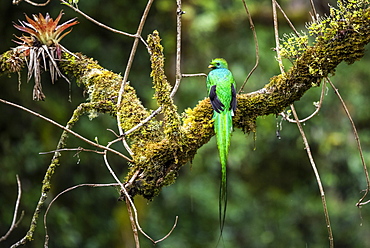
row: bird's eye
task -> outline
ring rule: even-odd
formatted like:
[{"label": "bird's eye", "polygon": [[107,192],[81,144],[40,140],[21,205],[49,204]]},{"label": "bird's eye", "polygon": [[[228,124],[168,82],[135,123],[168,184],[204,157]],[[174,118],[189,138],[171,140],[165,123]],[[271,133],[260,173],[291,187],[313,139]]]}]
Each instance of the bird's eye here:
[{"label": "bird's eye", "polygon": [[215,64],[218,66],[220,66],[220,63],[218,62]]}]

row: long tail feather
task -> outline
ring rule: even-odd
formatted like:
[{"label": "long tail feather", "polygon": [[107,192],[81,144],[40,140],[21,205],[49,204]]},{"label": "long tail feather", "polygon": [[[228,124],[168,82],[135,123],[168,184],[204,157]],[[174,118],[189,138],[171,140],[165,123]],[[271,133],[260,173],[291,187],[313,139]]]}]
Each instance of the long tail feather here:
[{"label": "long tail feather", "polygon": [[219,201],[219,213],[221,236],[223,229],[226,215],[227,197],[227,173],[226,175],[227,160],[230,143],[232,128],[232,112],[227,110],[220,113],[215,112],[214,118],[215,120],[214,126],[217,140],[217,144],[219,152],[219,155],[221,163],[221,179]]}]

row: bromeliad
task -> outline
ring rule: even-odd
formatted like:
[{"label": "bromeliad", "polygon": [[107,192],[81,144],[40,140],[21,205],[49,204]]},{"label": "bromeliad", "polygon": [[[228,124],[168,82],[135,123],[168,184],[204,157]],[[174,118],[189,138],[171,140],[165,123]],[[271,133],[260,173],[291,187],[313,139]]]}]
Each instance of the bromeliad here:
[{"label": "bromeliad", "polygon": [[227,195],[227,189],[226,170],[228,153],[230,144],[231,134],[233,129],[232,118],[235,112],[237,104],[236,97],[235,81],[232,74],[228,69],[228,65],[225,59],[221,58],[217,58],[212,60],[209,66],[212,69],[208,75],[207,80],[207,85],[208,93],[212,107],[214,111],[213,120],[214,118],[214,128],[216,135],[217,143],[221,165],[221,173],[222,175],[220,188],[219,205],[220,229],[222,233],[226,215]]},{"label": "bromeliad", "polygon": [[46,14],[44,18],[43,14],[33,15],[33,20],[26,15],[26,21],[19,21],[21,24],[14,24],[15,28],[30,35],[30,36],[23,35],[20,37],[15,36],[20,40],[15,41],[18,45],[15,49],[16,53],[26,58],[28,70],[28,82],[33,76],[35,80],[33,95],[34,100],[44,100],[45,96],[42,91],[41,80],[41,75],[42,71],[49,71],[50,73],[52,83],[58,79],[58,77],[63,77],[68,82],[70,81],[63,75],[59,69],[58,64],[62,57],[62,52],[71,53],[60,44],[61,39],[71,32],[71,30],[66,31],[66,29],[78,23],[75,18],[61,24],[59,22],[63,14],[62,10],[55,20],[52,19],[49,14]]}]

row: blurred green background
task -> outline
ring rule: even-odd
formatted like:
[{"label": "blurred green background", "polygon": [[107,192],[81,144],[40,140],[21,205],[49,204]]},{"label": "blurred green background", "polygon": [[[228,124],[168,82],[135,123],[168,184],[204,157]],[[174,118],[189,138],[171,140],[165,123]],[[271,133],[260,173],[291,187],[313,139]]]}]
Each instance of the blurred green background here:
[{"label": "blurred green background", "polygon": [[[328,247],[328,237],[318,187],[297,128],[294,124],[282,122],[281,139],[276,138],[276,126],[281,120],[272,115],[257,119],[257,134],[247,135],[236,129],[233,135],[228,166],[228,210],[221,247]],[[309,121],[304,126],[325,189],[336,247],[370,247],[370,205],[359,210],[355,205],[366,185],[351,126],[333,90],[327,87],[324,104],[320,113]],[[219,234],[218,203],[220,168],[215,138],[199,150],[192,163],[183,167],[175,184],[163,189],[160,195],[150,202],[140,197],[135,198],[141,226],[154,239],[162,238],[171,228],[175,220],[175,216],[179,216],[178,224],[170,236],[154,247],[216,247]],[[41,155],[37,153],[54,150],[62,130],[25,112],[1,103],[0,134],[0,235],[5,234],[11,222],[17,193],[16,174],[21,178],[23,196],[19,208],[25,211],[25,216],[19,226],[0,247],[8,247],[25,235],[40,193],[41,182],[52,155]],[[222,0],[188,0],[183,2],[183,34],[182,73],[207,72],[208,62],[215,57],[226,57],[239,87],[255,63],[253,36],[241,1]],[[125,204],[117,201],[117,190],[113,188],[92,188],[82,187],[61,196],[53,205],[48,215],[49,247],[135,247]],[[50,13],[54,19],[63,8],[65,13],[62,22],[77,16],[80,23],[62,40],[62,44],[71,51],[79,51],[97,60],[104,67],[118,73],[124,72],[133,40],[98,27],[57,1],[53,1],[46,7],[34,7],[22,2],[17,6],[11,5],[11,0],[0,2],[0,53],[15,46],[13,34],[22,35],[12,24],[25,19],[23,14]],[[2,76],[0,98],[17,103],[40,113],[62,124],[67,122],[76,106],[85,101],[83,90],[72,83],[72,102],[68,101],[68,83],[61,79],[52,85],[46,73],[42,80],[46,102],[36,102],[32,100],[33,81],[26,83],[26,72],[21,75],[22,84],[18,92],[18,75]],[[358,129],[366,162],[370,164],[370,102],[368,85],[370,56],[368,52],[363,59],[351,66],[341,64],[332,78],[346,102]],[[65,152],[62,157],[61,166],[56,170],[49,199],[68,187],[82,183],[107,183],[113,181],[99,154]],[[247,1],[255,22],[260,48],[260,64],[245,88],[245,92],[257,90],[264,86],[271,77],[280,73],[275,58],[271,3],[265,0]],[[81,10],[100,21],[117,29],[134,33],[146,4],[145,0],[131,1],[117,1],[80,0],[79,6]],[[176,4],[174,0],[155,0],[143,32],[144,38],[155,29],[159,31],[165,48],[167,76],[174,82]],[[154,110],[157,106],[152,97],[149,57],[144,46],[140,44],[129,79],[145,105]],[[106,128],[117,130],[115,120],[109,116],[102,115],[91,121],[85,115],[73,129],[93,141],[96,136],[102,145],[115,138]],[[193,107],[206,96],[205,78],[184,78],[176,97],[180,112],[189,107]],[[302,31],[309,18],[309,1],[301,0],[279,1],[298,29]],[[299,115],[304,118],[315,110],[313,102],[318,101],[322,89],[316,88],[309,91],[296,105]],[[34,238],[26,247],[42,247],[44,240],[43,211]],[[123,179],[128,168],[126,162],[112,154],[109,161],[117,174]],[[335,5],[335,1],[315,1],[320,14],[328,13],[328,3]],[[74,137],[69,137],[68,147],[90,147]],[[280,36],[291,31],[282,18],[280,24]],[[153,247],[150,241],[140,235],[141,247]]]}]

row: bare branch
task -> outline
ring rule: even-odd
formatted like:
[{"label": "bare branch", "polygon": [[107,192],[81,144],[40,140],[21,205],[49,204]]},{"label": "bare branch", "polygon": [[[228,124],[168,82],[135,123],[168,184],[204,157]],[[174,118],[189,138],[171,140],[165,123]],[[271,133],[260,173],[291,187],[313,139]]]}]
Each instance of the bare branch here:
[{"label": "bare branch", "polygon": [[140,248],[140,243],[139,238],[138,231],[134,216],[132,210],[131,205],[126,195],[125,197],[125,201],[128,212],[131,225],[131,227],[133,231],[134,239],[136,248]]},{"label": "bare branch", "polygon": [[324,189],[321,182],[320,176],[314,161],[310,148],[308,141],[305,134],[302,126],[300,122],[297,114],[293,105],[291,105],[291,108],[298,128],[302,137],[307,155],[308,155],[310,163],[314,172],[316,179],[320,192],[323,207],[325,218],[328,233],[329,239],[330,248],[334,248],[334,240],[330,222],[328,210],[326,201],[325,196]]},{"label": "bare branch", "polygon": [[[323,101],[325,95],[326,87],[326,80],[324,80],[322,84],[322,88],[320,98],[318,103],[316,104],[315,105],[316,109],[315,110],[312,114],[307,117],[303,119],[299,120],[299,122],[303,123],[314,117],[317,113],[318,114],[321,109]],[[296,121],[295,119],[291,119],[288,115],[283,112],[278,114],[283,117],[283,119],[291,123],[296,123]]]},{"label": "bare branch", "polygon": [[76,148],[67,148],[59,149],[51,151],[45,152],[39,152],[40,155],[50,154],[53,153],[65,151],[77,151],[79,153],[83,151],[88,152],[93,152],[99,154],[104,154],[104,152],[95,150],[87,149],[80,147]]},{"label": "bare branch", "polygon": [[[176,216],[176,221],[174,226],[167,235],[166,234],[163,238],[156,241],[152,239],[149,235],[144,232],[139,223],[138,217],[137,210],[132,199],[131,198],[122,182],[118,179],[117,175],[115,174],[108,161],[107,154],[106,152],[104,155],[104,161],[107,168],[110,173],[114,179],[119,185],[121,189],[121,193],[122,195],[122,191],[126,201],[130,204],[132,209],[133,209],[134,213],[135,224],[132,223],[134,233],[136,229],[136,228],[147,238],[154,243],[157,243],[164,240],[166,238],[171,234],[177,222],[177,218]],[[106,146],[108,147],[113,143],[110,143]],[[138,245],[138,243],[135,244]]]},{"label": "bare branch", "polygon": [[255,46],[255,49],[256,61],[254,66],[249,73],[243,83],[238,92],[239,95],[243,90],[248,80],[258,66],[259,62],[259,48],[257,36],[253,20],[251,16],[245,0],[242,0],[243,4],[249,20],[250,25],[250,29],[252,30]]},{"label": "bare branch", "polygon": [[0,238],[0,242],[6,240],[11,233],[17,227],[19,223],[22,219],[24,215],[24,212],[22,211],[21,215],[18,221],[17,220],[18,211],[22,193],[21,184],[20,180],[18,175],[16,175],[16,179],[18,187],[18,192],[14,210],[13,219],[9,229],[5,235]]},{"label": "bare branch", "polygon": [[[48,0],[44,3],[36,3],[30,0],[24,0],[26,2],[34,6],[40,6],[38,7],[45,6],[51,1],[49,0]],[[22,1],[24,1],[22,0],[13,0],[13,4],[16,5],[17,5]]]},{"label": "bare branch", "polygon": [[[117,182],[121,189],[121,192],[124,192],[124,194],[126,198],[130,204],[134,212],[134,215],[136,226],[142,234],[154,243],[154,240],[147,234],[143,231],[139,223],[138,218],[137,210],[131,198],[122,182],[120,181],[108,162],[107,153],[105,153],[103,157],[104,159],[105,164],[108,170],[116,182]],[[109,147],[112,143],[109,143],[107,146]]]},{"label": "bare branch", "polygon": [[[358,207],[361,207],[362,206],[370,203],[370,200],[366,201],[367,202],[362,202],[364,197],[363,197],[359,200],[360,201],[356,203],[357,208]],[[368,191],[368,190],[369,189],[365,190]]]},{"label": "bare branch", "polygon": [[[139,38],[143,41],[147,48],[148,48],[146,42],[142,40],[141,34],[147,17],[152,4],[153,0],[149,0],[147,4],[143,14],[137,30],[136,35],[133,46],[131,50],[128,62],[125,71],[121,86],[118,97],[117,104],[118,109],[120,109],[121,102],[122,100],[122,96],[125,86],[127,82],[128,78],[134,58],[137,49]],[[130,155],[134,155],[127,143],[124,136],[125,135],[129,134],[127,132],[123,134],[123,130],[121,124],[121,118],[120,111],[117,111],[117,121],[119,132],[122,137],[122,141],[126,149],[130,154]],[[135,127],[130,130],[132,130],[131,132],[135,130],[150,120],[154,117],[154,115],[150,115],[144,123],[140,124],[139,124]]]},{"label": "bare branch", "polygon": [[177,26],[176,33],[176,63],[175,68],[176,66],[176,73],[175,71],[176,77],[176,81],[174,86],[170,95],[171,98],[173,98],[177,91],[180,84],[182,78],[181,69],[181,30],[182,24],[181,19],[182,21],[182,15],[186,13],[182,10],[182,1],[180,0],[176,0],[177,6],[176,15],[177,13],[176,28]]},{"label": "bare branch", "polygon": [[135,39],[131,50],[127,65],[125,71],[123,79],[123,85],[125,85],[128,79],[128,78],[131,68],[136,52],[139,40],[140,40],[141,34],[148,15],[152,4],[154,0],[148,0],[147,4],[145,8],[138,27],[137,31],[135,35]]},{"label": "bare branch", "polygon": [[182,74],[182,77],[207,77],[207,74],[203,73],[198,73],[194,74]]},{"label": "bare branch", "polygon": [[1,99],[0,98],[0,102],[16,107],[32,114],[66,131],[80,139],[91,145],[111,152],[118,155],[123,158],[127,160],[132,162],[132,160],[121,153],[115,150],[108,147],[103,146],[92,141],[67,128],[56,122],[44,116],[29,109],[14,103]]},{"label": "bare branch", "polygon": [[88,20],[103,28],[108,30],[114,33],[120,34],[123,35],[134,38],[138,38],[140,37],[136,34],[132,34],[115,29],[108,26],[94,19],[80,10],[74,6],[63,0],[60,0],[62,3],[68,6],[78,13],[85,17]]},{"label": "bare branch", "polygon": [[135,131],[141,127],[149,121],[155,116],[161,112],[162,108],[163,107],[159,107],[154,111],[150,114],[150,115],[137,125],[132,128],[124,133],[123,136],[129,135],[131,133]]},{"label": "bare branch", "polygon": [[169,237],[175,228],[177,224],[178,220],[178,216],[175,217],[175,222],[173,226],[167,235],[166,235],[162,238],[158,240],[157,239],[154,243],[156,244],[163,241],[164,240]]},{"label": "bare branch", "polygon": [[367,195],[370,191],[370,182],[369,175],[366,164],[363,154],[359,136],[354,122],[346,105],[338,90],[329,78],[327,78],[327,80],[333,89],[335,93],[340,101],[343,108],[347,116],[347,117],[351,124],[355,138],[360,157],[364,172],[367,186],[364,194],[356,204],[357,207],[364,205],[369,203],[369,201],[365,202],[363,202]]},{"label": "bare branch", "polygon": [[297,31],[295,27],[290,20],[283,9],[281,7],[278,2],[275,1],[275,3],[278,8],[281,12],[288,23],[289,25],[297,36],[300,36],[299,32]]},{"label": "bare branch", "polygon": [[44,248],[48,247],[48,243],[50,236],[49,238],[47,227],[47,216],[50,209],[53,203],[62,195],[68,192],[77,188],[86,186],[91,187],[104,187],[119,186],[119,184],[115,183],[110,183],[106,184],[81,184],[70,187],[61,192],[52,199],[47,208],[45,212],[43,222],[44,222],[45,236]]},{"label": "bare branch", "polygon": [[272,0],[273,19],[274,29],[275,39],[276,47],[275,45],[275,50],[277,55],[277,59],[281,73],[282,74],[286,73],[285,72],[284,65],[283,65],[281,56],[280,51],[280,46],[278,28],[278,23],[276,7],[277,3],[276,0]]},{"label": "bare branch", "polygon": [[310,4],[313,12],[313,16],[312,14],[311,16],[313,20],[314,21],[318,20],[318,16],[319,17],[317,13],[316,8],[314,4],[313,0],[310,0]]}]

